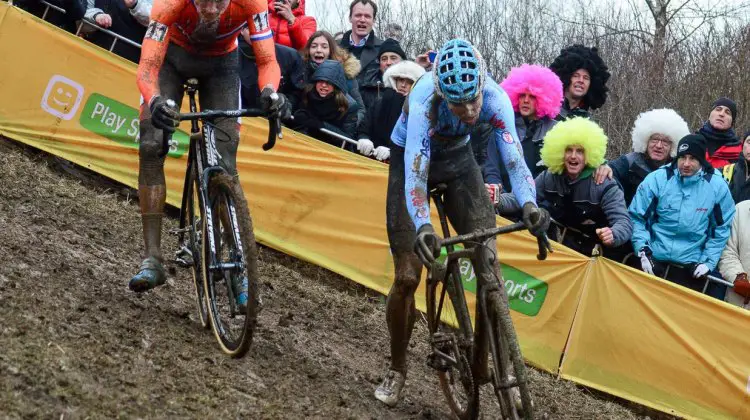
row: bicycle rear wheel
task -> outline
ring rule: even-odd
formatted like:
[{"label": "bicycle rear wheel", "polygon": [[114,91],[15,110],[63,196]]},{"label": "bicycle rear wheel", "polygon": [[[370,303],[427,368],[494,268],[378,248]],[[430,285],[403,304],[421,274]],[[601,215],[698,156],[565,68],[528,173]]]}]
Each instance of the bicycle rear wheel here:
[{"label": "bicycle rear wheel", "polygon": [[[471,365],[472,353],[472,339],[473,335],[471,322],[461,286],[456,292],[453,269],[443,282],[428,280],[427,291],[427,317],[432,349],[428,364],[437,370],[440,386],[453,413],[461,420],[478,418],[479,402],[478,383],[473,378]],[[445,299],[447,293],[449,299]]]},{"label": "bicycle rear wheel", "polygon": [[187,213],[188,243],[192,259],[191,271],[193,279],[195,296],[201,325],[206,329],[210,328],[210,324],[207,303],[205,295],[203,267],[202,269],[203,258],[200,257],[202,252],[201,240],[202,234],[202,221],[204,216],[204,212],[199,191],[199,181],[197,177],[195,169],[190,172],[190,179],[186,193],[189,197],[187,201]]},{"label": "bicycle rear wheel", "polygon": [[[245,355],[251,344],[256,323],[259,304],[258,287],[257,251],[249,209],[240,186],[227,174],[218,174],[210,178],[208,192],[209,201],[208,206],[211,210],[211,220],[204,218],[203,229],[204,235],[202,256],[204,260],[203,269],[206,294],[212,328],[223,351],[236,359]],[[232,288],[233,283],[244,278],[248,281],[248,293],[247,310],[241,314],[235,302],[235,294]],[[211,262],[211,237],[216,251],[216,259]]]},{"label": "bicycle rear wheel", "polygon": [[502,410],[504,418],[514,420],[527,419],[533,419],[533,404],[528,384],[524,362],[509,310],[508,301],[503,289],[490,291],[487,296],[489,323],[488,335],[493,364],[493,371],[492,380],[494,391]]}]

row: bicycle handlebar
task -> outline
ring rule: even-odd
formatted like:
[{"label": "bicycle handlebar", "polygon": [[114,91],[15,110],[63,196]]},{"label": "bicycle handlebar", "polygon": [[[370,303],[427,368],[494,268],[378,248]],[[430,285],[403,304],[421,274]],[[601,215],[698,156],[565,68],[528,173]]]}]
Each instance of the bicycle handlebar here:
[{"label": "bicycle handlebar", "polygon": [[[517,222],[506,226],[484,229],[480,229],[468,234],[453,236],[441,240],[441,246],[454,245],[464,242],[481,242],[494,236],[520,231],[526,229],[524,222]],[[553,252],[546,234],[543,233],[537,237],[538,247],[539,252],[537,256],[537,260],[545,260],[549,252]]]},{"label": "bicycle handlebar", "polygon": [[[266,112],[260,109],[252,108],[247,109],[229,110],[209,110],[200,112],[178,113],[178,120],[182,121],[205,120],[211,120],[219,118],[259,117],[267,116]],[[277,138],[283,139],[281,120],[278,118],[269,119],[269,129],[268,140],[262,147],[265,152],[274,147]],[[162,158],[167,155],[169,148],[169,141],[173,134],[164,131],[162,149],[160,156]],[[171,99],[166,102],[168,106],[176,108],[176,103]]]}]

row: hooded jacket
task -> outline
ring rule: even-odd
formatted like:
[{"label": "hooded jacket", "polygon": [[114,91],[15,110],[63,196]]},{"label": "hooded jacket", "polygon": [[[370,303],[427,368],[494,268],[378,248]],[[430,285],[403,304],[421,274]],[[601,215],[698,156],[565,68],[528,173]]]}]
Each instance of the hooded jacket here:
[{"label": "hooded jacket", "polygon": [[[348,110],[342,117],[336,108],[335,95],[331,94],[324,98],[320,98],[314,88],[308,95],[308,103],[305,109],[313,116],[322,122],[324,128],[350,138],[354,138],[356,134],[357,114],[359,106],[350,95],[346,94],[346,80],[343,69],[338,61],[327,60],[316,69],[310,82],[313,84],[317,81],[327,81],[344,93],[348,102]],[[333,145],[340,146],[341,141],[321,133],[316,137]]]},{"label": "hooded jacket", "polygon": [[[725,248],[722,253],[718,268],[723,278],[728,281],[733,282],[739,273],[750,273],[750,201],[745,201],[736,205],[735,209],[736,213],[731,226],[730,235]],[[728,289],[726,297],[727,302],[750,309],[750,305],[744,306],[745,299],[736,293],[732,289]]]},{"label": "hooded jacket", "polygon": [[274,6],[274,0],[268,0],[269,20],[269,24],[272,31],[275,43],[299,50],[303,48],[312,34],[317,31],[317,23],[314,17],[305,15],[305,0],[299,0],[298,7],[291,10],[295,18],[294,24],[290,25],[287,20],[277,15]]},{"label": "hooded jacket", "polygon": [[388,68],[384,74],[385,86],[381,97],[367,113],[367,117],[358,130],[358,139],[370,139],[375,147],[382,146],[389,147],[392,130],[401,114],[403,105],[406,97],[397,92],[395,78],[402,78],[411,79],[414,83],[426,72],[422,67],[411,61],[404,60]]},{"label": "hooded jacket", "polygon": [[680,264],[703,263],[711,270],[715,269],[730,233],[730,228],[735,211],[729,188],[719,172],[710,168],[702,168],[695,174],[689,177],[681,176],[675,160],[648,175],[638,188],[635,196],[629,207],[629,212],[634,224],[633,248],[636,255],[644,246],[649,246],[655,260]]},{"label": "hooded jacket", "polygon": [[[359,91],[359,85],[357,81],[357,77],[360,73],[361,67],[359,60],[351,54],[346,53],[346,58],[341,62],[346,79],[346,88],[345,92],[359,105],[357,115],[357,125],[359,126],[365,120],[366,114],[365,106]],[[308,82],[317,68],[316,64],[310,60],[305,67],[305,82]]]}]

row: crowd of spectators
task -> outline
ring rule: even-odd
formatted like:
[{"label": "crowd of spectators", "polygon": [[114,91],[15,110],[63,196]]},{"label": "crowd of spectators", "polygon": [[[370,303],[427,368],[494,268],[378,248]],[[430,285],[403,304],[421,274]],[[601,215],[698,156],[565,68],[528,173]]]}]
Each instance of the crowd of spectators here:
[{"label": "crowd of spectators", "polygon": [[[750,309],[750,131],[740,138],[734,128],[739,109],[732,99],[721,96],[708,107],[704,124],[691,130],[685,120],[673,109],[651,109],[633,117],[632,151],[606,162],[608,137],[590,112],[606,105],[610,72],[596,48],[574,45],[564,48],[548,66],[526,64],[510,70],[500,85],[508,94],[516,115],[515,127],[527,165],[536,179],[538,204],[547,209],[555,220],[549,233],[564,244],[587,255],[603,255],[684,286]],[[404,29],[396,23],[385,24],[380,38],[373,28],[379,8],[373,0],[353,0],[349,8],[350,30],[333,34],[319,29],[315,18],[305,14],[305,0],[269,0],[269,21],[276,44],[276,55],[283,73],[280,91],[290,98],[294,118],[287,124],[322,141],[342,147],[341,136],[351,139],[344,144],[349,151],[387,162],[390,155],[390,136],[410,88],[423,73],[431,69],[434,55],[425,50],[411,60],[400,44]],[[95,28],[105,28],[139,44],[147,26],[152,0],[46,0],[66,12],[50,11],[45,16],[51,23],[109,49],[112,36]],[[491,127],[475,126],[470,139],[477,161],[483,169],[487,189],[500,214],[513,218],[519,209],[510,192],[507,172],[498,159]],[[239,42],[242,107],[257,107],[259,95],[256,64],[244,30]],[[139,49],[121,41],[112,51],[136,63],[139,58]],[[45,14],[45,5],[38,0],[17,0],[15,4],[37,15]],[[77,28],[80,20],[88,21],[90,28]],[[713,279],[723,279],[730,287]]]}]

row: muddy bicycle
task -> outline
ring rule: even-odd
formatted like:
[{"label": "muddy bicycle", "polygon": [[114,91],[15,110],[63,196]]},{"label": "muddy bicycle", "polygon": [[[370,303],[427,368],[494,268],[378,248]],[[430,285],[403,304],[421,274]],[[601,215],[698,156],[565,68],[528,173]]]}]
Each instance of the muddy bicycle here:
[{"label": "muddy bicycle", "polygon": [[[221,158],[216,149],[217,135],[213,121],[222,118],[238,118],[242,116],[265,116],[264,111],[257,109],[248,109],[217,111],[209,110],[198,113],[196,99],[198,80],[189,79],[184,86],[189,99],[189,113],[179,114],[179,121],[191,120],[190,143],[180,213],[179,228],[172,232],[178,235],[180,247],[176,253],[175,262],[180,266],[191,269],[200,321],[204,328],[213,330],[221,348],[228,355],[238,358],[246,354],[251,344],[256,323],[260,302],[258,291],[257,251],[252,222],[248,205],[238,181],[218,164]],[[237,304],[233,285],[247,280],[248,297],[246,310],[242,312]],[[276,119],[269,119],[269,141],[262,148],[267,151],[273,147],[277,137],[281,138],[281,123]],[[165,132],[162,156],[168,152],[171,135]],[[168,106],[175,107],[172,101]]]},{"label": "muddy bicycle", "polygon": [[[428,267],[426,292],[427,319],[430,336],[431,353],[428,357],[428,365],[437,371],[441,387],[451,409],[459,419],[476,419],[479,415],[479,386],[491,382],[504,419],[533,419],[533,405],[526,377],[524,362],[510,314],[507,294],[502,281],[494,269],[497,264],[495,250],[488,248],[495,236],[527,229],[522,222],[451,237],[444,209],[443,194],[446,186],[441,184],[430,193],[438,211],[444,237],[441,242],[447,253],[446,258],[440,258]],[[475,271],[477,275],[477,286],[475,319],[477,324],[473,327],[464,291],[459,261],[462,257],[469,259],[473,268],[484,263],[483,269]],[[551,249],[545,234],[538,237],[539,260],[544,260]],[[463,249],[457,249],[457,244],[463,244]],[[488,351],[492,364],[489,369]],[[447,293],[450,303],[446,302]]]}]

